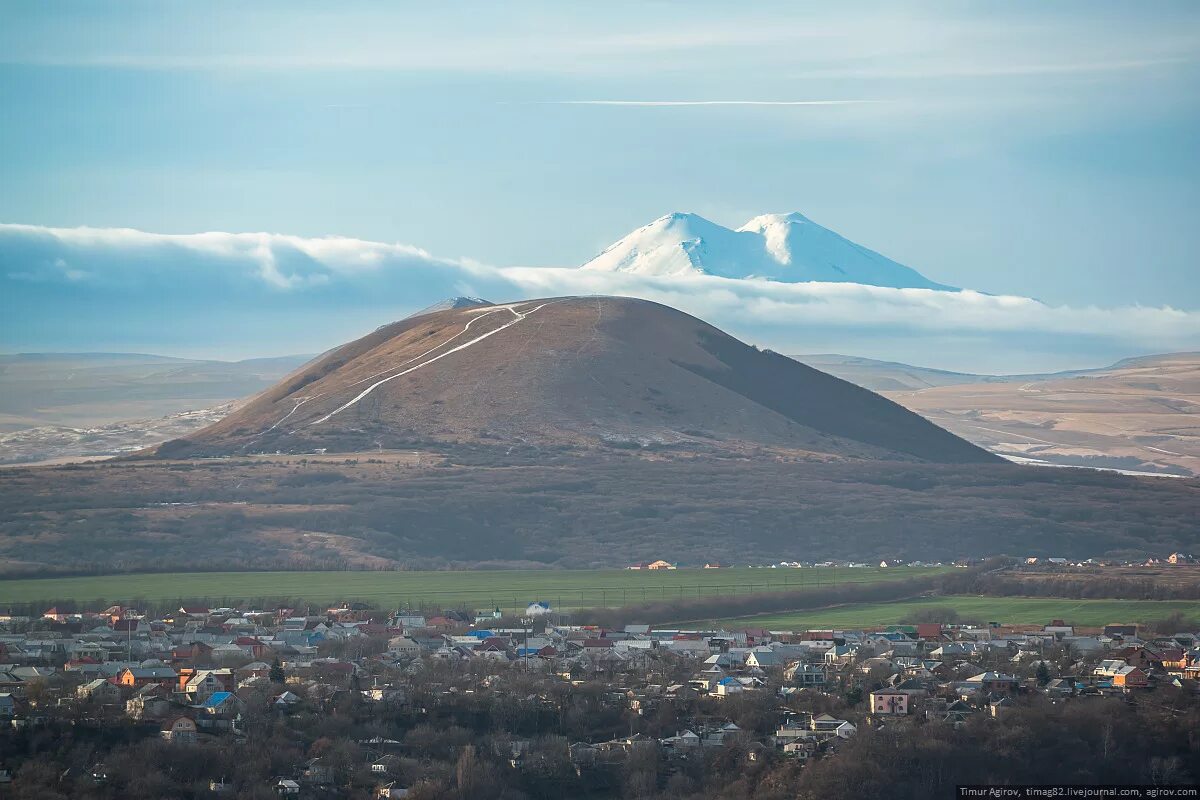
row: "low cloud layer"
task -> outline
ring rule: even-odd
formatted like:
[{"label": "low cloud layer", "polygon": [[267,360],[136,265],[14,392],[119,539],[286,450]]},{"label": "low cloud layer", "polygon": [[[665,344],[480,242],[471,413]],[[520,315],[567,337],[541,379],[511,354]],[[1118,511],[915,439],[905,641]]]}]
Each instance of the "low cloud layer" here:
[{"label": "low cloud layer", "polygon": [[838,284],[788,284],[707,277],[657,278],[560,268],[497,267],[469,260],[439,258],[412,246],[335,237],[309,238],[263,233],[154,234],[135,230],[0,225],[0,348],[9,351],[143,351],[228,358],[320,351],[451,295],[475,295],[498,301],[570,294],[613,294],[651,299],[683,309],[756,344],[789,353],[840,352],[968,371],[1032,371],[1098,364],[1141,353],[1200,349],[1200,311],[1132,306],[1115,308],[1049,306],[1031,298]]}]

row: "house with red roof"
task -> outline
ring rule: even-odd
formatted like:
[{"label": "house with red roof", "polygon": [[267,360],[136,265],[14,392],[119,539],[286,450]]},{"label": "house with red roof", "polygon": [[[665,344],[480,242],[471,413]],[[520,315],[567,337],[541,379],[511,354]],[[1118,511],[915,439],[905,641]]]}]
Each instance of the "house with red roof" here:
[{"label": "house with red roof", "polygon": [[262,659],[271,655],[273,651],[270,646],[255,637],[243,636],[238,636],[233,643],[243,650],[246,654],[255,659]]}]

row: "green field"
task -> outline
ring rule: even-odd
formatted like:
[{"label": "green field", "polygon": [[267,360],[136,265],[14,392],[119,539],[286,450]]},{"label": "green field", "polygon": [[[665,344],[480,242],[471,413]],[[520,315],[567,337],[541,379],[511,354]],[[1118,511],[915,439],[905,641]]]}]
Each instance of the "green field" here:
[{"label": "green field", "polygon": [[0,604],[74,602],[79,604],[205,600],[212,604],[239,601],[298,599],[321,603],[357,599],[384,608],[424,604],[464,605],[477,608],[524,608],[530,601],[543,600],[558,608],[614,606],[659,600],[788,591],[849,583],[876,583],[944,572],[947,568],[863,568],[771,569],[730,568],[659,571],[604,570],[272,572],[142,574],[0,581]]},{"label": "green field", "polygon": [[722,621],[732,627],[763,627],[774,630],[817,628],[852,628],[912,622],[917,614],[932,608],[950,608],[956,610],[959,621],[999,622],[1011,624],[1046,624],[1055,619],[1061,619],[1068,624],[1089,627],[1122,622],[1142,622],[1162,619],[1177,610],[1188,617],[1200,619],[1200,601],[1092,600],[1014,597],[945,596],[920,598],[895,602],[854,604],[818,610],[767,614]]}]

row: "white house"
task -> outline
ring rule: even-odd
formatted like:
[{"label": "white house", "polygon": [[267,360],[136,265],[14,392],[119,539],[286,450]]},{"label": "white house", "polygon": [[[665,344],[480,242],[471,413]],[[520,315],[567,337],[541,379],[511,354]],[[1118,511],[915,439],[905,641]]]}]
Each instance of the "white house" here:
[{"label": "white house", "polygon": [[824,657],[825,663],[842,665],[851,663],[858,649],[848,645],[834,646],[834,647],[825,652]]},{"label": "white house", "polygon": [[784,660],[780,655],[769,649],[760,650],[756,649],[750,651],[746,657],[745,664],[749,667],[755,667],[761,669],[765,669],[782,665]]}]

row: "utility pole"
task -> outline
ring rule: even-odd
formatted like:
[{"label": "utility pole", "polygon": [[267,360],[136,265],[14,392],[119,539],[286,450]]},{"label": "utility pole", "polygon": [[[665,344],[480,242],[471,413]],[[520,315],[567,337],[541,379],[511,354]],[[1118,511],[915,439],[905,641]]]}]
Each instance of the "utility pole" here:
[{"label": "utility pole", "polygon": [[522,651],[523,669],[526,673],[528,670],[528,646],[529,628],[533,619],[529,616],[525,616],[521,618],[521,620],[523,626],[524,642],[524,646]]}]

